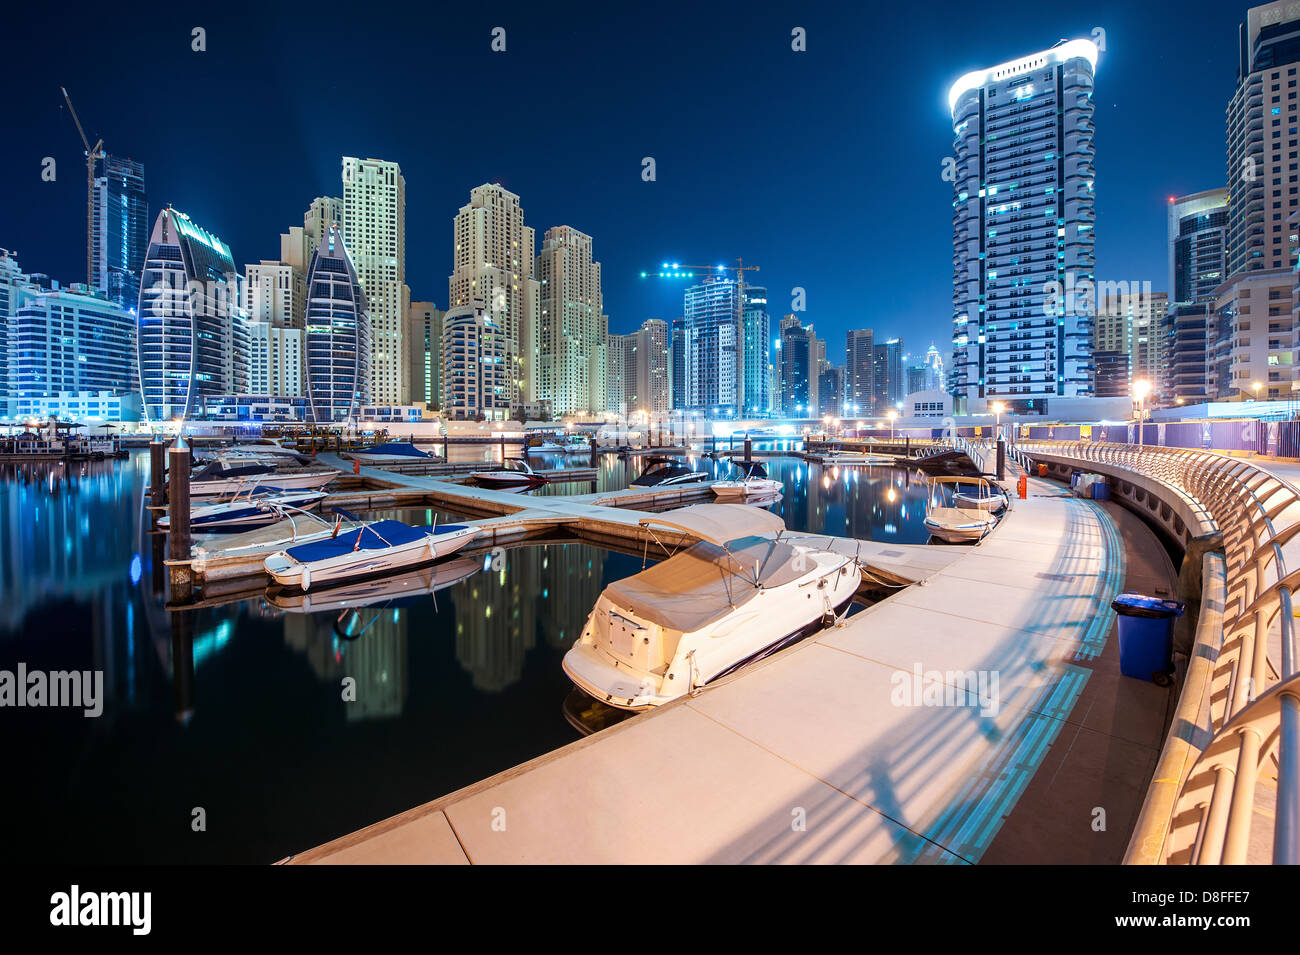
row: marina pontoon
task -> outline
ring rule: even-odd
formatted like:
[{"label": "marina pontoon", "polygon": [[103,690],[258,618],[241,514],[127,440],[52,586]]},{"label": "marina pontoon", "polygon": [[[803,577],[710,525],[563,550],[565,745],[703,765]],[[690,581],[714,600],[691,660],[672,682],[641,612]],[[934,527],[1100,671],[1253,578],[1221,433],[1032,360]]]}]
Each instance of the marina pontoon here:
[{"label": "marina pontoon", "polygon": [[890,466],[894,464],[893,458],[856,452],[835,451],[821,456],[820,463],[824,466],[837,466],[841,467],[850,466]]},{"label": "marina pontoon", "polygon": [[981,497],[991,494],[989,482],[985,478],[975,477],[940,476],[927,479],[926,511],[923,524],[933,537],[952,543],[980,540],[992,530],[998,519],[991,509],[964,506],[956,500],[958,492]]},{"label": "marina pontoon", "polygon": [[[200,533],[244,529],[274,523],[283,518],[285,507],[304,512],[316,508],[327,494],[322,490],[285,490],[278,488],[251,484],[247,489],[237,492],[229,498],[197,504],[191,508],[190,519],[191,531]],[[161,530],[169,529],[171,518],[164,516],[156,523]]]},{"label": "marina pontoon", "polygon": [[459,524],[412,526],[396,520],[380,520],[310,542],[297,545],[271,555],[264,560],[264,567],[278,585],[308,591],[313,584],[318,587],[413,567],[434,561],[455,552],[477,537],[481,531],[476,526]]},{"label": "marina pontoon", "polygon": [[645,468],[641,474],[630,482],[630,486],[643,487],[666,486],[703,481],[707,476],[706,472],[696,471],[688,465],[673,457],[655,455],[645,458]]},{"label": "marina pontoon", "polygon": [[609,585],[600,596],[578,640],[563,658],[563,669],[577,687],[599,701],[621,709],[640,710],[664,704],[836,622],[845,611],[862,580],[855,558],[783,540],[784,522],[773,513],[738,504],[700,504],[640,519],[639,524],[653,535],[657,528],[698,542],[631,577]]},{"label": "marina pontoon", "polygon": [[753,497],[770,497],[781,493],[783,486],[780,482],[768,478],[765,470],[759,462],[738,462],[742,469],[743,476],[737,480],[715,482],[711,488],[716,497],[722,499],[747,499]]}]

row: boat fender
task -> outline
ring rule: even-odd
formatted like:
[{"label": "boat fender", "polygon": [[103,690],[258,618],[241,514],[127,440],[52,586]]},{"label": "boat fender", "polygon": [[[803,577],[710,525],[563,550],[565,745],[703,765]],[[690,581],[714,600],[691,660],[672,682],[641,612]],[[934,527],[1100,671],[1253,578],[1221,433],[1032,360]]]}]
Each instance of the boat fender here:
[{"label": "boat fender", "polygon": [[302,571],[301,584],[302,589],[305,593],[309,589],[310,583],[310,566],[304,566]]}]

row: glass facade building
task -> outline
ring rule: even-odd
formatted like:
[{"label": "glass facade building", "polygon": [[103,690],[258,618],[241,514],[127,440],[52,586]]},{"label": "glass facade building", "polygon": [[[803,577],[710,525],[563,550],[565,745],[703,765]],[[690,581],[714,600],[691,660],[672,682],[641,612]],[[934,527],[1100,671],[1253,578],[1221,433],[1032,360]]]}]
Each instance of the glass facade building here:
[{"label": "glass facade building", "polygon": [[143,163],[109,155],[103,158],[103,175],[97,178],[92,209],[93,219],[92,269],[96,285],[102,294],[125,309],[136,308],[139,296],[139,285],[149,239],[149,227]]},{"label": "glass facade building", "polygon": [[689,288],[685,291],[685,407],[712,416],[735,417],[742,407],[743,383],[741,376],[740,334],[741,328],[740,290],[734,280],[717,278]]},{"label": "glass facade building", "polygon": [[9,368],[13,398],[22,404],[24,399],[55,396],[61,393],[106,392],[118,394],[135,390],[134,317],[119,305],[81,284],[69,288],[38,294],[19,307],[9,322]]},{"label": "glass facade building", "polygon": [[160,212],[154,224],[144,264],[136,318],[138,374],[145,420],[151,424],[188,418],[200,412],[205,398],[246,391],[248,375],[248,334],[242,311],[238,307],[238,279],[229,247],[217,237],[196,225],[183,213],[168,207]]},{"label": "glass facade building", "polygon": [[324,423],[345,421],[358,415],[361,405],[370,401],[372,336],[366,296],[337,224],[331,224],[312,255],[307,274],[305,349],[307,389],[313,420]]},{"label": "glass facade building", "polygon": [[769,369],[771,362],[770,318],[767,306],[767,288],[745,285],[743,291],[742,341],[743,345],[743,414],[748,415],[760,415],[768,413],[771,409],[770,380]]}]

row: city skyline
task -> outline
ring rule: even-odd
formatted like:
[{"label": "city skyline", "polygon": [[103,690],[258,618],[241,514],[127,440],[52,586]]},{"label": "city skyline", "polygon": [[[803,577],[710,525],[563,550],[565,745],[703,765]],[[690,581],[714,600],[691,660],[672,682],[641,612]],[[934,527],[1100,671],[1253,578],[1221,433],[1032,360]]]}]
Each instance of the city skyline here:
[{"label": "city skyline", "polygon": [[[431,226],[407,230],[410,298],[438,302],[453,254],[445,226],[472,187],[496,180],[521,196],[536,229],[567,225],[594,237],[599,246],[611,332],[629,333],[649,318],[679,318],[683,283],[639,277],[662,260],[731,262],[737,255],[764,266],[751,280],[769,287],[771,316],[786,315],[794,286],[807,290],[806,319],[822,329],[837,364],[846,331],[859,326],[949,348],[951,182],[942,178],[942,160],[952,151],[946,89],[965,72],[1101,28],[1106,44],[1098,66],[1098,276],[1146,277],[1164,291],[1164,198],[1220,186],[1224,177],[1224,112],[1233,89],[1236,49],[1232,39],[1247,7],[1204,4],[1176,23],[1102,4],[1085,17],[1056,13],[1026,14],[1012,29],[971,26],[945,43],[879,54],[849,70],[853,46],[816,17],[762,10],[724,30],[648,27],[684,53],[725,40],[716,65],[630,89],[623,69],[611,89],[593,88],[592,115],[570,120],[606,130],[595,149],[577,150],[566,143],[538,154],[531,120],[521,118],[517,137],[488,136],[489,145],[430,150],[414,113],[386,124],[358,109],[354,129],[314,119],[316,105],[273,80],[292,121],[236,139],[205,128],[183,143],[163,138],[113,101],[131,101],[131,89],[115,91],[77,75],[76,57],[24,64],[37,89],[44,74],[63,73],[92,139],[102,135],[109,152],[142,161],[149,172],[151,215],[169,200],[227,239],[239,263],[275,258],[277,237],[312,196],[336,194],[341,155],[379,156],[401,165],[408,184],[408,219]],[[30,174],[34,188],[11,195],[6,216],[24,240],[7,239],[26,265],[72,282],[78,275],[85,214],[80,145],[53,83],[50,107],[17,118],[21,137],[40,153],[2,159],[10,180]],[[619,15],[605,11],[576,39],[557,38],[551,27],[526,15],[506,14],[507,52],[490,51],[490,25],[451,18],[431,35],[415,27],[444,59],[462,61],[492,88],[547,65],[539,46],[590,41],[599,63],[616,60]],[[165,63],[174,59],[195,79],[248,90],[237,63],[260,52],[242,43],[231,53],[229,23],[208,24],[206,52],[193,52],[184,20],[144,24],[140,37]],[[683,142],[720,110],[734,120],[766,123],[771,139],[746,139],[745,146],[687,150]],[[1174,167],[1121,146],[1147,122],[1134,117],[1150,108],[1171,118],[1169,150],[1181,159]],[[848,81],[869,118],[847,123],[840,99],[794,104],[785,90],[795,78],[822,94],[833,81]],[[1204,51],[1206,65],[1177,75],[1151,67],[1152,58],[1177,65],[1185,49]],[[906,56],[909,81],[893,99],[870,94]],[[740,56],[757,57],[779,75],[738,79],[727,68]],[[805,172],[791,169],[801,141],[819,146],[821,161]],[[39,182],[39,159],[48,154],[59,164],[55,183]],[[379,54],[362,30],[353,53],[363,65]],[[807,29],[808,52],[790,50],[790,25]],[[882,131],[906,144],[896,151],[869,148]],[[642,182],[642,158],[655,158],[656,181]],[[256,145],[257,177],[230,174],[250,162]],[[862,282],[880,280],[869,303],[862,303]],[[890,234],[858,227],[890,219]],[[415,93],[406,90],[389,109],[401,111]],[[864,29],[890,25],[855,13]],[[472,117],[469,139],[489,131]],[[1156,29],[1168,41],[1151,48],[1149,34]],[[335,87],[345,106],[353,94]]]}]

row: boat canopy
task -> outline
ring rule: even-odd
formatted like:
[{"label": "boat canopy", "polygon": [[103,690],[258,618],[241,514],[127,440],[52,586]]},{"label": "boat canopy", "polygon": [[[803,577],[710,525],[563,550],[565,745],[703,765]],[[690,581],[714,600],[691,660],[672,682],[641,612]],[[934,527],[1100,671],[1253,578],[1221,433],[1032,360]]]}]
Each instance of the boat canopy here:
[{"label": "boat canopy", "polygon": [[356,453],[365,454],[380,454],[418,458],[427,458],[431,456],[408,442],[391,442],[364,449]]},{"label": "boat canopy", "polygon": [[717,545],[723,545],[745,537],[773,535],[785,530],[784,519],[769,511],[741,504],[708,503],[693,505],[640,519],[637,524],[647,528],[658,526],[680,531]]},{"label": "boat canopy", "polygon": [[463,529],[464,525],[449,524],[432,527],[417,527],[393,520],[383,520],[326,539],[310,542],[288,548],[286,554],[303,564],[337,557],[355,551],[381,550],[394,546],[411,543],[432,535],[447,533]]},{"label": "boat canopy", "polygon": [[[773,588],[795,581],[805,572],[796,569],[798,552],[791,544],[775,540],[756,540],[741,548],[726,549],[713,543],[701,542],[631,577],[612,583],[605,589],[604,596],[613,604],[662,627],[689,633],[709,625],[750,600],[758,593],[758,587]],[[731,505],[699,505],[703,507],[727,507]]]}]

